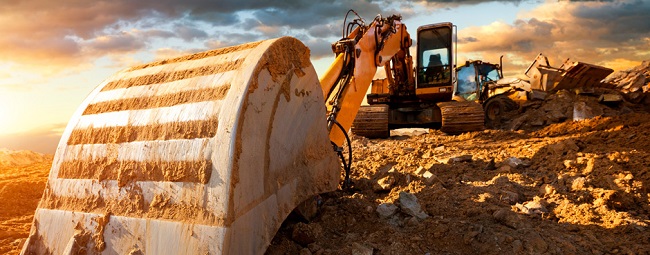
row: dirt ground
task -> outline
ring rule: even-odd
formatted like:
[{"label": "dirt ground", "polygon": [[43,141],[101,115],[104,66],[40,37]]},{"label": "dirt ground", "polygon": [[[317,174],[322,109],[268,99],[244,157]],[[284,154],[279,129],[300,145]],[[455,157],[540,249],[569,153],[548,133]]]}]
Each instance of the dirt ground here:
[{"label": "dirt ground", "polygon": [[[650,114],[636,113],[613,117],[598,117],[582,121],[552,124],[535,131],[513,131],[493,130],[450,136],[434,130],[427,134],[407,136],[393,136],[389,139],[368,140],[357,136],[353,141],[354,160],[352,176],[355,188],[349,191],[339,191],[323,195],[320,214],[310,222],[302,222],[297,218],[287,220],[273,241],[267,254],[650,254],[650,198],[648,194],[650,180]],[[414,213],[400,203],[400,192],[414,194],[426,215]],[[395,214],[385,213],[383,218],[378,212],[378,207],[395,209],[391,204],[398,205]]]},{"label": "dirt ground", "polygon": [[[310,223],[293,216],[284,222],[266,254],[650,254],[650,198],[648,194],[650,179],[650,114],[638,111],[610,117],[597,117],[581,121],[569,121],[517,131],[501,130],[488,130],[453,136],[446,135],[437,130],[397,134],[388,139],[368,139],[353,136],[353,164],[352,173],[353,189],[325,194],[319,198],[320,211]],[[0,172],[0,254],[17,254],[28,234],[34,212],[46,182],[50,164],[49,162],[19,167],[1,167]]]},{"label": "dirt ground", "polygon": [[36,163],[24,166],[0,166],[0,254],[19,254],[22,244],[27,237],[31,226],[35,210],[44,190],[49,171],[51,165],[52,157],[49,157],[49,159],[41,163]]}]

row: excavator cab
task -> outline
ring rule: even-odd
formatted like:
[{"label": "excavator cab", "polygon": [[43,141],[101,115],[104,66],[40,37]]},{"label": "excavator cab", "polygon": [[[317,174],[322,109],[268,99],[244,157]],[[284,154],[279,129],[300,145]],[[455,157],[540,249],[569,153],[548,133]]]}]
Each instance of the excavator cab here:
[{"label": "excavator cab", "polygon": [[455,41],[454,32],[452,23],[446,22],[427,25],[419,27],[417,31],[417,61],[416,72],[417,76],[416,83],[416,94],[419,98],[434,99],[443,99],[443,101],[447,101],[451,99],[455,74],[455,59],[454,55]]}]

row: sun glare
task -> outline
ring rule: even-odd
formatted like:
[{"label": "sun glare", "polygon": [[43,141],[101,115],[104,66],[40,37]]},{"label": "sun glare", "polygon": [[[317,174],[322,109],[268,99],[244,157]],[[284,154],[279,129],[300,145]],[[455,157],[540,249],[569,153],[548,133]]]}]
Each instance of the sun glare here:
[{"label": "sun glare", "polygon": [[11,106],[10,101],[5,92],[0,91],[0,135],[3,134],[11,133],[13,127],[12,123],[11,110]]}]

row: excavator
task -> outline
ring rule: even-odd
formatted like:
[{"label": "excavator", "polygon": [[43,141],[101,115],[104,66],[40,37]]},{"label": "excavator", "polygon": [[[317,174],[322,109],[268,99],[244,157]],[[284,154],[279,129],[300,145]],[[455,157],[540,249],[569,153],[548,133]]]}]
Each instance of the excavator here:
[{"label": "excavator", "polygon": [[457,96],[463,88],[458,86],[459,82],[456,64],[456,49],[455,26],[448,22],[420,26],[417,30],[417,63],[413,68],[413,59],[410,55],[408,48],[403,48],[387,62],[383,66],[386,78],[372,81],[371,90],[367,97],[367,104],[361,107],[353,123],[351,131],[355,134],[369,138],[385,138],[390,136],[390,129],[405,127],[420,127],[439,128],[443,132],[451,134],[482,130],[484,126],[484,113],[481,104],[473,100],[468,100]]},{"label": "excavator", "polygon": [[[430,104],[418,116],[441,119],[452,132],[455,125],[464,121],[462,115],[455,116],[454,109],[472,108],[461,101],[457,107],[450,99],[454,72],[449,39],[450,23],[443,26],[423,26],[418,29],[418,54],[427,57],[425,62],[420,57],[414,70],[409,50],[412,40],[399,15],[377,16],[369,24],[351,9],[346,15],[341,39],[331,46],[337,58],[319,80],[310,59],[309,49],[296,38],[285,37],[227,47],[127,68],[106,79],[89,94],[71,118],[57,147],[45,190],[34,216],[33,226],[20,254],[263,254],[287,215],[298,206],[317,195],[349,185],[350,157],[344,158],[342,146],[350,143],[348,133],[378,67],[390,65],[394,73],[394,84],[415,84],[413,88],[392,87],[410,105],[399,108],[408,116],[415,116],[404,109],[422,104]],[[418,73],[416,83],[410,83],[412,69]],[[444,105],[420,101],[434,98]],[[341,185],[341,164],[346,172]],[[350,12],[357,17],[347,23]],[[441,113],[432,112],[437,107]]]}]

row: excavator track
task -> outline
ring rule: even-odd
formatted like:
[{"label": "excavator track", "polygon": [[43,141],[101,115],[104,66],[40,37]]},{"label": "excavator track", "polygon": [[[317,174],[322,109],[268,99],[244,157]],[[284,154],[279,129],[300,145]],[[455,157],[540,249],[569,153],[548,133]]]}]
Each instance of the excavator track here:
[{"label": "excavator track", "polygon": [[442,124],[440,130],[445,133],[450,134],[458,134],[475,131],[480,131],[484,129],[484,116],[483,107],[479,104],[475,102],[462,102],[452,101],[450,102],[446,102],[438,103],[437,106],[441,109],[442,117]]},{"label": "excavator track", "polygon": [[390,132],[388,124],[389,112],[389,105],[365,105],[360,108],[355,118],[351,128],[352,133],[356,135],[363,136],[367,138],[387,138],[390,136]]}]

